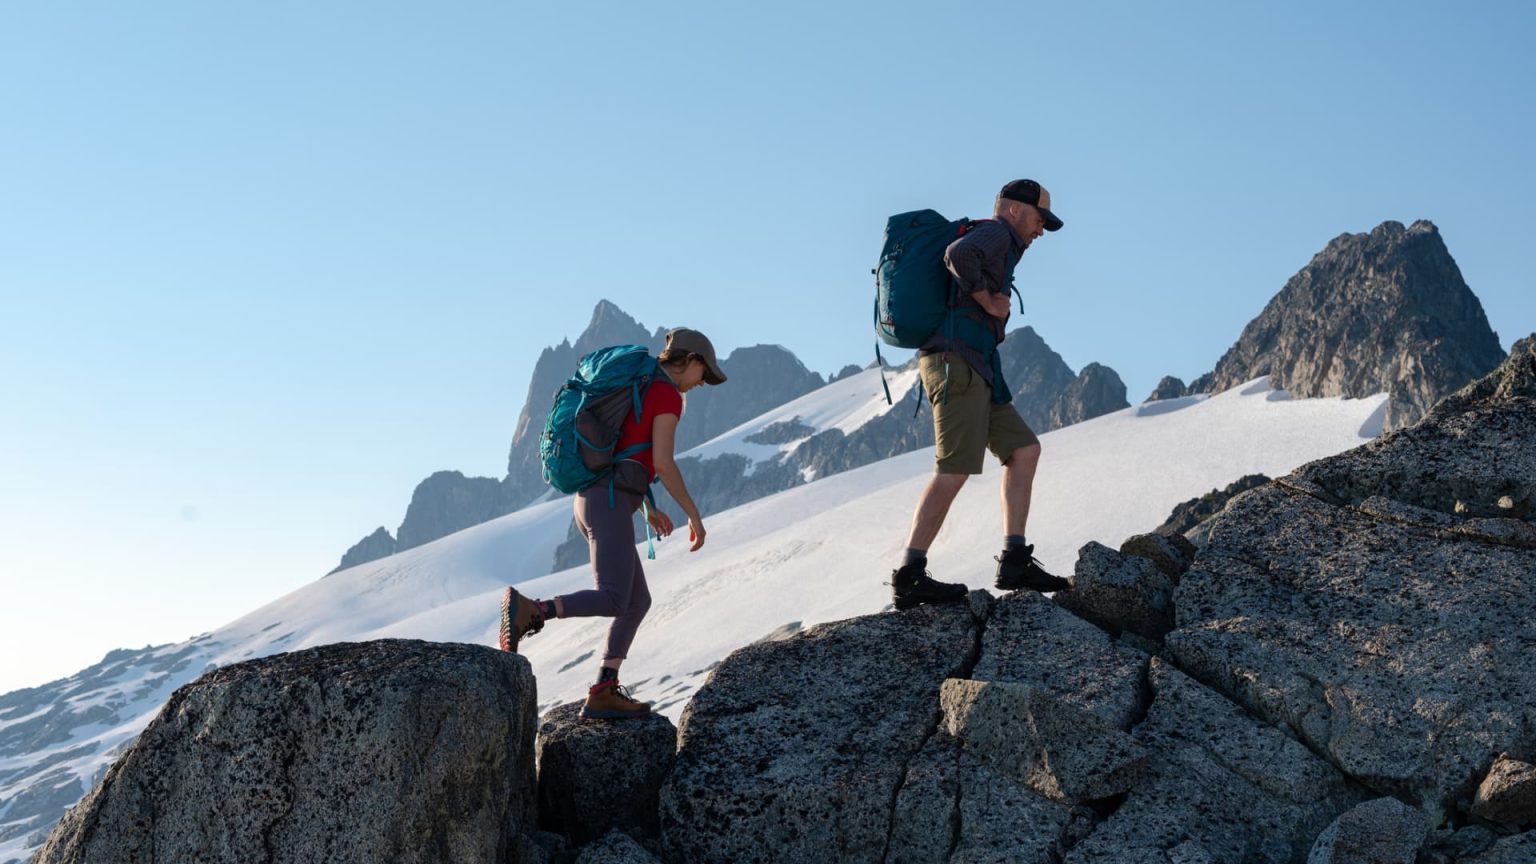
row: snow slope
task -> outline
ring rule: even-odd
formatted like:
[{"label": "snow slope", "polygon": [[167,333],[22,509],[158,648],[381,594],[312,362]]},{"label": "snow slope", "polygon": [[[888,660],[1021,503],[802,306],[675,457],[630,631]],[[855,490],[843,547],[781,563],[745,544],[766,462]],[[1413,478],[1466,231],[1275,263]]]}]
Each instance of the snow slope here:
[{"label": "snow slope", "polygon": [[[494,644],[499,593],[509,581],[531,596],[546,597],[591,586],[586,567],[541,575],[569,523],[568,501],[539,504],[411,550],[325,577],[189,643],[120,653],[70,679],[0,697],[0,809],[0,863],[29,851],[43,839],[34,833],[14,834],[23,821],[77,800],[146,724],[173,690],[215,666],[331,642],[396,637]],[[885,582],[902,549],[913,506],[931,471],[932,451],[923,449],[818,481],[706,517],[708,544],[690,554],[684,533],[657,544],[657,559],[645,562],[653,606],[622,675],[638,696],[675,719],[714,664],[737,647],[821,622],[878,611],[890,601]],[[1260,379],[1225,393],[1138,406],[1046,434],[1029,529],[1038,556],[1051,571],[1070,575],[1078,548],[1092,539],[1112,545],[1161,523],[1175,504],[1257,471],[1277,477],[1308,461],[1352,448],[1379,434],[1386,398],[1290,400]],[[996,464],[964,488],[929,559],[936,578],[989,588],[1000,537]],[[593,676],[607,620],[556,620],[522,646],[537,672],[540,710],[581,697]],[[744,452],[751,431],[794,416],[818,428],[862,422],[860,412],[885,410],[883,397],[870,397],[869,369],[778,409],[694,449]],[[61,721],[30,735],[38,746],[18,749],[6,736],[49,712]],[[893,382],[893,397],[910,388],[912,382]]]},{"label": "snow slope", "polygon": [[[728,453],[744,455],[754,463],[761,463],[791,452],[816,433],[836,428],[848,435],[870,421],[900,406],[904,397],[910,396],[919,379],[915,364],[884,372],[894,406],[886,402],[879,368],[866,369],[813,391],[771,410],[679,455],[711,458]],[[746,439],[772,425],[795,420],[812,431],[783,444],[765,444],[750,442]]]}]

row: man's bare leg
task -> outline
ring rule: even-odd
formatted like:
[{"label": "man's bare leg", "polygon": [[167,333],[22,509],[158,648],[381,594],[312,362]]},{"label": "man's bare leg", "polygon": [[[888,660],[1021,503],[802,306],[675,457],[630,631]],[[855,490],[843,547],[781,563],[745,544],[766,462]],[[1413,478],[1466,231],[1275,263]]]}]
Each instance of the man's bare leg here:
[{"label": "man's bare leg", "polygon": [[1000,489],[1004,535],[1025,536],[1032,495],[1032,487],[1041,453],[1039,443],[1016,449],[1004,465]]},{"label": "man's bare leg", "polygon": [[953,501],[969,476],[965,474],[947,474],[935,473],[920,498],[914,514],[907,544],[908,548],[926,551],[936,539]]}]

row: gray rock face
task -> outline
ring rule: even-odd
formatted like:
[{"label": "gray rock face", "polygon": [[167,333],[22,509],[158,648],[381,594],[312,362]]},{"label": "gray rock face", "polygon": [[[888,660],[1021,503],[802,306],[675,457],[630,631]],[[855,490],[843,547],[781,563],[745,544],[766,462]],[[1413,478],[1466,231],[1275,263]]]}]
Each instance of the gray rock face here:
[{"label": "gray rock face", "polygon": [[549,710],[540,724],[537,747],[539,763],[538,792],[540,827],[567,836],[577,846],[588,844],[615,829],[640,837],[656,837],[659,788],[671,769],[676,753],[676,729],[668,718],[658,714],[621,722],[596,722],[580,718],[581,703],[569,703]]},{"label": "gray rock face", "polygon": [[381,526],[372,533],[355,544],[343,555],[339,564],[331,573],[337,572],[357,565],[392,555],[397,551],[397,542],[387,529]]},{"label": "gray rock face", "polygon": [[1119,550],[1121,554],[1139,557],[1149,561],[1175,584],[1190,567],[1197,552],[1196,547],[1181,534],[1154,533],[1135,535],[1123,542]]},{"label": "gray rock face", "polygon": [[1126,387],[1114,370],[1097,363],[1089,363],[1057,398],[1051,408],[1049,429],[1059,428],[1116,411],[1128,407]]},{"label": "gray rock face", "polygon": [[1148,656],[1111,640],[1103,631],[1035,592],[1018,592],[998,601],[986,623],[981,656],[971,676],[974,680],[1017,682],[1058,697],[1096,715],[1117,728],[1128,731],[1143,716],[1149,697],[1145,680]]},{"label": "gray rock face", "polygon": [[832,383],[852,376],[862,371],[862,367],[855,364],[848,364],[828,378],[828,383]]},{"label": "gray rock face", "polygon": [[1423,813],[1393,798],[1378,798],[1358,805],[1342,814],[1317,838],[1307,859],[1307,864],[1414,864],[1419,848],[1429,830]]},{"label": "gray rock face", "polygon": [[1004,376],[1014,394],[1014,403],[1023,418],[1034,431],[1043,432],[1055,428],[1052,424],[1052,409],[1078,377],[1057,353],[1051,349],[1032,327],[1026,326],[1008,333],[999,350]]},{"label": "gray rock face", "polygon": [[1495,822],[1516,826],[1536,826],[1536,765],[1502,756],[1496,760],[1479,787],[1471,811],[1475,816]]},{"label": "gray rock face", "polygon": [[410,549],[514,511],[520,504],[507,484],[490,478],[465,476],[458,471],[440,471],[423,480],[415,489],[404,519],[397,532],[396,552]]},{"label": "gray rock face", "polygon": [[1128,631],[1151,640],[1160,641],[1174,626],[1173,592],[1175,581],[1147,558],[1119,553],[1094,541],[1081,548],[1073,579],[1073,590],[1059,592],[1053,597],[1056,603],[1116,635]]},{"label": "gray rock face", "polygon": [[818,861],[881,861],[887,850],[893,803],[909,762],[935,729],[939,687],[946,678],[966,675],[975,661],[980,617],[964,603],[820,625],[786,640],[753,644],[731,654],[686,708],[680,725],[678,761],[661,797],[665,858],[693,862]]},{"label": "gray rock face", "polygon": [[[1013,595],[994,603],[984,592],[972,592],[970,606],[929,607],[838,622],[744,648],[726,659],[683,716],[678,762],[662,797],[664,846],[667,861],[1054,861],[1094,820],[1074,795],[1114,794],[1134,774],[1136,755],[1124,732],[1143,714],[1146,658],[1035,593]],[[1027,702],[1029,747],[1010,751],[1008,729],[1024,730],[1006,703]],[[951,683],[950,715],[957,737],[940,723],[941,687],[948,678],[974,679]]]},{"label": "gray rock face", "polygon": [[1300,397],[1339,396],[1362,397],[1387,390],[1391,395],[1385,423],[1388,430],[1412,424],[1440,399],[1494,369],[1505,356],[1477,298],[1471,293],[1434,224],[1422,220],[1405,229],[1399,222],[1386,221],[1368,234],[1340,235],[1286,284],[1216,365],[1215,370],[1191,383],[1190,392],[1218,392],[1267,373],[1274,385]]},{"label": "gray rock face", "polygon": [[1167,520],[1155,529],[1154,533],[1173,535],[1188,535],[1203,523],[1220,512],[1237,495],[1270,482],[1270,478],[1260,473],[1243,477],[1223,489],[1214,489],[1205,495],[1177,504]]},{"label": "gray rock face", "polygon": [[1149,679],[1155,695],[1145,721],[1135,728],[1133,738],[1150,753],[1146,777],[1136,784],[1123,804],[1065,857],[1066,864],[1100,864],[1167,861],[1162,850],[1181,849],[1182,860],[1287,864],[1300,860],[1320,832],[1335,816],[1362,798],[1336,770],[1277,729],[1257,722],[1236,706],[1160,660],[1152,660]]},{"label": "gray rock face", "polygon": [[1144,402],[1151,402],[1182,397],[1186,394],[1187,388],[1183,380],[1173,376],[1164,376]]},{"label": "gray rock face", "polygon": [[604,836],[601,840],[585,847],[576,859],[576,864],[659,864],[658,860],[644,847],[631,837],[619,831],[613,831]]},{"label": "gray rock face", "polygon": [[1536,859],[1536,831],[1501,839],[1485,852],[1460,860],[1459,864],[1529,864]]},{"label": "gray rock face", "polygon": [[1443,815],[1466,810],[1489,764],[1501,753],[1528,753],[1536,723],[1536,651],[1531,651],[1530,621],[1536,620],[1536,548],[1529,518],[1487,516],[1495,512],[1519,513],[1536,491],[1536,347],[1536,342],[1513,355],[1495,374],[1444,400],[1419,424],[1345,454],[1310,464],[1284,480],[1239,497],[1214,521],[1208,546],[1176,589],[1178,626],[1166,643],[1180,666],[1269,721],[1282,725],[1374,792],[1417,803],[1437,825]]},{"label": "gray rock face", "polygon": [[949,679],[941,686],[940,706],[944,716],[944,730],[972,754],[992,768],[1019,781],[1039,795],[1064,803],[1105,799],[1127,792],[1146,764],[1148,754],[1123,731],[1094,714],[1046,693],[1018,683]]},{"label": "gray rock face", "polygon": [[533,738],[536,700],[530,667],[523,658],[473,646],[391,640],[335,645],[224,667],[177,691],[136,743],[87,797],[63,819],[36,859],[42,862],[202,861],[480,862],[515,858],[519,835],[533,829],[534,813]]},{"label": "gray rock face", "polygon": [[1036,864],[1056,864],[1063,838],[1084,822],[1083,812],[1040,795],[1015,776],[1001,770],[970,751],[941,727],[911,762],[895,805],[888,864],[932,864],[936,862],[986,862]]},{"label": "gray rock face", "polygon": [[[1331,502],[1365,507],[1378,502],[1401,505],[1431,514],[1402,511],[1401,520],[1459,527],[1463,532],[1494,528],[1495,519],[1529,523],[1536,514],[1536,455],[1531,424],[1536,397],[1536,340],[1522,340],[1497,372],[1452,395],[1424,423],[1343,454],[1304,466],[1290,479],[1294,485]],[[1433,513],[1459,518],[1441,522]]]}]

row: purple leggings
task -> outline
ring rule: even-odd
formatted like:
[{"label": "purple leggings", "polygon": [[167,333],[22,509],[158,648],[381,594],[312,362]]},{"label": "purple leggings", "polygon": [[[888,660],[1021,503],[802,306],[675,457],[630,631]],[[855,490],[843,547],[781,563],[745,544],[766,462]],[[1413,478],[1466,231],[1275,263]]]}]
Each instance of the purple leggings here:
[{"label": "purple leggings", "polygon": [[625,658],[639,626],[650,607],[651,600],[637,548],[632,515],[641,506],[642,496],[614,491],[615,506],[610,507],[608,484],[599,484],[574,495],[574,516],[577,526],[588,539],[596,589],[560,596],[565,617],[612,617],[603,660]]}]

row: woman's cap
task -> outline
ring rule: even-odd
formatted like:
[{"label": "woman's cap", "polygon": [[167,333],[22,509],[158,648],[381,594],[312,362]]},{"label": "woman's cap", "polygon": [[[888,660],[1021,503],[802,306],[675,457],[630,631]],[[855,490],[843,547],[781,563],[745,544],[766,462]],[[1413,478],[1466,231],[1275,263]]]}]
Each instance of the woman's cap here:
[{"label": "woman's cap", "polygon": [[666,349],[687,351],[697,355],[703,360],[706,368],[704,379],[707,384],[716,385],[726,382],[727,377],[719,366],[714,347],[708,338],[698,331],[687,328],[676,328],[666,333]]}]

